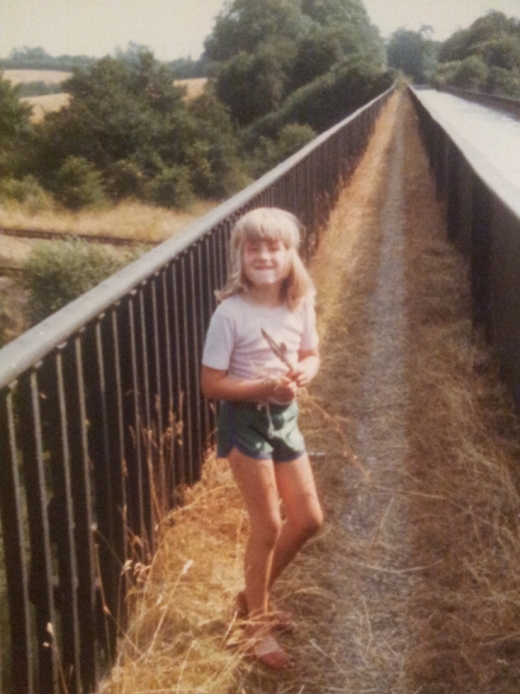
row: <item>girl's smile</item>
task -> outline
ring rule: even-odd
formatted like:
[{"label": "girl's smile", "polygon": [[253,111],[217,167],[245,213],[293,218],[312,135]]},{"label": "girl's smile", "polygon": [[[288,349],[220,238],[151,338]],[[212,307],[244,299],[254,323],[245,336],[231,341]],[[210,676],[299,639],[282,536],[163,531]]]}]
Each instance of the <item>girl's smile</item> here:
[{"label": "girl's smile", "polygon": [[280,284],[286,278],[288,262],[288,250],[285,246],[282,241],[271,239],[253,239],[244,241],[242,262],[245,275],[254,287],[265,287]]}]

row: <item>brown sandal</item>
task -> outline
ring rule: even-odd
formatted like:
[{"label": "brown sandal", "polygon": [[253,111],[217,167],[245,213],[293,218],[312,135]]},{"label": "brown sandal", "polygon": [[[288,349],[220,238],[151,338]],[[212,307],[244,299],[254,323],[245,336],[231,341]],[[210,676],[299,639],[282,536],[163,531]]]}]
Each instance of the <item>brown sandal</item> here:
[{"label": "brown sandal", "polygon": [[273,670],[282,671],[294,670],[296,666],[296,662],[280,645],[270,631],[251,637],[251,642],[250,653],[260,664]]}]

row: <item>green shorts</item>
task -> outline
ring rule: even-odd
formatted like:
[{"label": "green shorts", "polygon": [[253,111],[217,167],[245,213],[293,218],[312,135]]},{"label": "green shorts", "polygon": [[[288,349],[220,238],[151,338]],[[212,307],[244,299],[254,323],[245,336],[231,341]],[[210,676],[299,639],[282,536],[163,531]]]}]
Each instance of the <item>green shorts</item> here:
[{"label": "green shorts", "polygon": [[218,457],[227,458],[233,447],[246,456],[257,459],[272,459],[275,463],[289,462],[301,456],[305,450],[304,439],[298,427],[299,408],[295,400],[288,405],[261,404],[249,402],[233,402],[225,401],[220,404],[218,419],[217,450]]}]

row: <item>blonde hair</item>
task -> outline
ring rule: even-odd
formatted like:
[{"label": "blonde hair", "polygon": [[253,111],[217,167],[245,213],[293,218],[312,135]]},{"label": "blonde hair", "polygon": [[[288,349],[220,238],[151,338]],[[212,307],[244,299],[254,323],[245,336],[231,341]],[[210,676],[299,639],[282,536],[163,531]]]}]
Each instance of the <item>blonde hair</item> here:
[{"label": "blonde hair", "polygon": [[315,292],[313,283],[298,253],[301,225],[297,217],[285,210],[278,208],[269,208],[265,207],[251,210],[241,217],[232,229],[230,241],[230,252],[228,276],[226,283],[222,289],[215,292],[216,297],[220,301],[235,294],[246,293],[250,291],[251,284],[245,275],[242,264],[242,254],[244,242],[251,240],[268,240],[281,241],[289,252],[288,259],[288,272],[282,283],[281,290],[281,298],[292,311],[307,296],[314,297]]}]

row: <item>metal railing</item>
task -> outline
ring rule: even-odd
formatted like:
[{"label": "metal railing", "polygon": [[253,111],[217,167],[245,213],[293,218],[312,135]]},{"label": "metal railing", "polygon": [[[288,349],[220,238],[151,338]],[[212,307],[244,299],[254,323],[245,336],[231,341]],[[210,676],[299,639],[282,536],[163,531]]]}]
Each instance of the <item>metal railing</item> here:
[{"label": "metal railing", "polygon": [[462,89],[451,87],[443,87],[441,91],[449,93],[455,96],[503,111],[520,118],[520,100],[512,98],[478,92],[471,90]]},{"label": "metal railing", "polygon": [[482,326],[486,337],[497,353],[502,378],[512,394],[516,408],[520,411],[520,204],[517,191],[509,182],[498,174],[467,141],[456,143],[436,117],[431,114],[421,100],[421,91],[410,90],[419,120],[422,136],[435,176],[438,196],[445,201],[449,238],[466,259],[470,278],[474,319],[476,323]]},{"label": "metal railing", "polygon": [[[178,486],[196,481],[213,435],[214,419],[210,405],[199,393],[199,364],[205,332],[215,304],[213,291],[224,284],[229,231],[239,215],[257,206],[279,206],[294,212],[307,227],[302,250],[307,258],[316,246],[342,182],[353,169],[367,143],[380,109],[391,94],[391,89],[318,138],[278,167],[170,240],[161,245],[0,350],[0,498],[5,574],[0,563],[0,632],[4,689],[15,694],[91,692],[114,658],[117,639],[126,622],[125,597],[130,577],[123,569],[129,557],[147,561],[153,552],[157,522],[175,505]],[[10,627],[5,638],[6,608]]]}]

